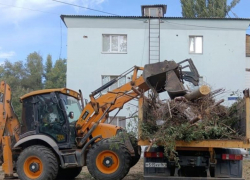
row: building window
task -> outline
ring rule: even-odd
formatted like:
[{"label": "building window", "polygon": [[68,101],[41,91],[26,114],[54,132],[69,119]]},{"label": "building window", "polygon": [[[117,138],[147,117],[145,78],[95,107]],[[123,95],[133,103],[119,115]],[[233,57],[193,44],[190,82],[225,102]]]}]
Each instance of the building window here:
[{"label": "building window", "polygon": [[108,124],[110,124],[122,127],[122,128],[126,128],[126,117],[124,116],[118,116],[114,117],[110,116],[107,121]]},{"label": "building window", "polygon": [[102,52],[105,53],[126,53],[127,51],[127,35],[111,35],[103,34],[103,43]]},{"label": "building window", "polygon": [[190,53],[201,54],[203,53],[203,37],[201,36],[189,36],[189,51]]},{"label": "building window", "polygon": [[145,7],[144,10],[143,16],[159,17],[163,17],[163,9],[162,11],[163,7]]},{"label": "building window", "polygon": [[[125,84],[126,82],[126,76],[124,76],[122,77],[113,84],[101,92],[104,93],[108,93],[106,92],[111,91]],[[112,76],[102,75],[102,85],[103,85],[114,79],[118,78],[120,76]]]}]

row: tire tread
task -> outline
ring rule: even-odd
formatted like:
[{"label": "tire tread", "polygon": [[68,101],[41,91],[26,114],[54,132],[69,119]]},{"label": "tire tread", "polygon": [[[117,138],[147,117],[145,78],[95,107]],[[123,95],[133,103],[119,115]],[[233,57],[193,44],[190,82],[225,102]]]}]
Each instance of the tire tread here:
[{"label": "tire tread", "polygon": [[19,156],[17,162],[17,173],[20,179],[23,180],[30,180],[30,178],[26,177],[26,176],[23,170],[23,164],[25,159],[28,154],[35,152],[37,152],[46,159],[46,163],[45,166],[48,166],[47,171],[47,172],[42,174],[37,180],[53,180],[56,178],[58,171],[58,162],[56,157],[54,153],[48,148],[44,146],[40,145],[32,145],[34,146],[30,146],[24,149]]},{"label": "tire tread", "polygon": [[[130,168],[130,165],[131,157],[129,152],[125,145],[118,140],[112,139],[103,139],[93,145],[90,149],[87,155],[87,159],[86,162],[88,169],[90,173],[95,179],[100,180],[119,180],[124,178],[127,174]],[[118,153],[119,151],[121,156],[122,154],[124,161],[123,166],[121,172],[116,172],[112,174],[111,173],[109,177],[105,177],[105,175],[101,176],[102,175],[98,175],[102,173],[96,173],[99,171],[96,167],[95,164],[95,160],[92,158],[97,156],[96,152],[98,152],[98,149],[102,147],[108,147],[113,143],[117,143],[119,148]]]}]

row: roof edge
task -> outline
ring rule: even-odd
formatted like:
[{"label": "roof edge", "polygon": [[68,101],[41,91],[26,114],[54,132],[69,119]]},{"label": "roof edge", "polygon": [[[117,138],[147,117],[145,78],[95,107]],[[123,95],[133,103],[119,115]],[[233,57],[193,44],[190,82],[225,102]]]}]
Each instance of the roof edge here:
[{"label": "roof edge", "polygon": [[[64,20],[65,17],[80,18],[119,18],[123,19],[121,18],[128,19],[137,19],[135,18],[142,19],[148,19],[149,17],[143,16],[110,16],[94,15],[63,15],[63,14],[60,16],[65,25],[66,25],[65,21]],[[193,20],[245,20],[250,21],[250,18],[194,18],[178,17],[161,17],[161,19],[179,19],[184,20],[182,19]],[[159,18],[157,17],[150,17],[151,18]]]},{"label": "roof edge", "polygon": [[67,15],[60,15],[60,17],[63,22],[67,28],[68,28],[64,20],[64,17],[67,17]]}]

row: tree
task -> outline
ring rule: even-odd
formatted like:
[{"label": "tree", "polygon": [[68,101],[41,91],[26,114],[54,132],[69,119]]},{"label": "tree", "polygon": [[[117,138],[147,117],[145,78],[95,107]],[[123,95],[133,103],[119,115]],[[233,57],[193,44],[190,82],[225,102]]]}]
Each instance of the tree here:
[{"label": "tree", "polygon": [[42,89],[43,87],[42,79],[43,73],[43,60],[41,56],[41,55],[36,52],[29,54],[27,58],[27,61],[25,65],[26,66],[27,76],[23,85],[26,88],[30,88],[34,90]]},{"label": "tree", "polygon": [[57,60],[54,66],[48,74],[48,78],[45,83],[45,87],[46,89],[53,88],[61,88],[66,86],[66,59],[61,59]]},{"label": "tree", "polygon": [[15,112],[20,119],[21,115],[21,104],[19,100],[20,97],[30,91],[30,89],[26,88],[24,88],[22,83],[23,83],[24,78],[26,78],[27,74],[26,75],[26,70],[24,66],[22,61],[20,61],[12,63],[10,61],[6,60],[3,65],[0,66],[0,81],[4,81],[10,85],[12,93],[12,104],[14,108]]},{"label": "tree", "polygon": [[231,10],[241,1],[239,0],[232,0],[230,4],[231,5],[227,5],[227,0],[181,0],[182,12],[183,17],[193,18],[198,17],[196,18],[205,17],[217,17],[222,18],[226,17]]},{"label": "tree", "polygon": [[2,66],[1,65],[0,71],[1,77],[0,75],[1,80],[9,81],[7,82],[10,84],[12,84],[16,86],[21,86],[22,84],[22,79],[26,76],[25,71],[25,67],[23,65],[22,61],[19,61],[12,64],[10,61],[6,60]]},{"label": "tree", "polygon": [[12,93],[12,104],[16,113],[19,118],[21,117],[21,104],[19,98],[25,94],[31,91],[46,88],[60,88],[65,87],[66,83],[66,59],[60,59],[56,61],[54,67],[53,67],[51,54],[47,56],[47,60],[45,66],[43,66],[43,59],[41,55],[37,52],[33,52],[28,55],[25,63],[22,61],[18,61],[13,63],[7,60],[5,61],[3,65],[0,65],[0,81],[4,80],[4,81],[10,85]]},{"label": "tree", "polygon": [[47,58],[46,64],[45,65],[45,69],[44,67],[45,71],[45,75],[44,76],[47,81],[48,79],[49,73],[51,72],[53,64],[52,66],[52,59],[51,55],[48,55]]}]

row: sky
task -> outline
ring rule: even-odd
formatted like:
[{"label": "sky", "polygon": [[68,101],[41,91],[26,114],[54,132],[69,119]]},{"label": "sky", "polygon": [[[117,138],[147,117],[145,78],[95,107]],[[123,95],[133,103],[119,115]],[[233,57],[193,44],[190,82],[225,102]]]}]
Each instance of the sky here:
[{"label": "sky", "polygon": [[[65,4],[51,0],[0,0],[0,65],[7,59],[12,62],[19,61],[25,61],[29,54],[36,51],[42,56],[45,62],[48,54],[52,55],[53,62],[59,58],[67,58],[67,29],[60,18],[60,14],[75,15],[108,15],[103,13]],[[141,5],[158,4],[167,4],[167,12],[165,16],[172,17],[181,17],[181,7],[180,0],[57,0],[60,1],[65,2],[106,12],[126,16],[141,16]],[[239,4],[232,11],[240,18],[250,18],[250,0],[241,0]],[[245,32],[250,34],[250,28]],[[231,12],[230,16],[235,17]]]}]

